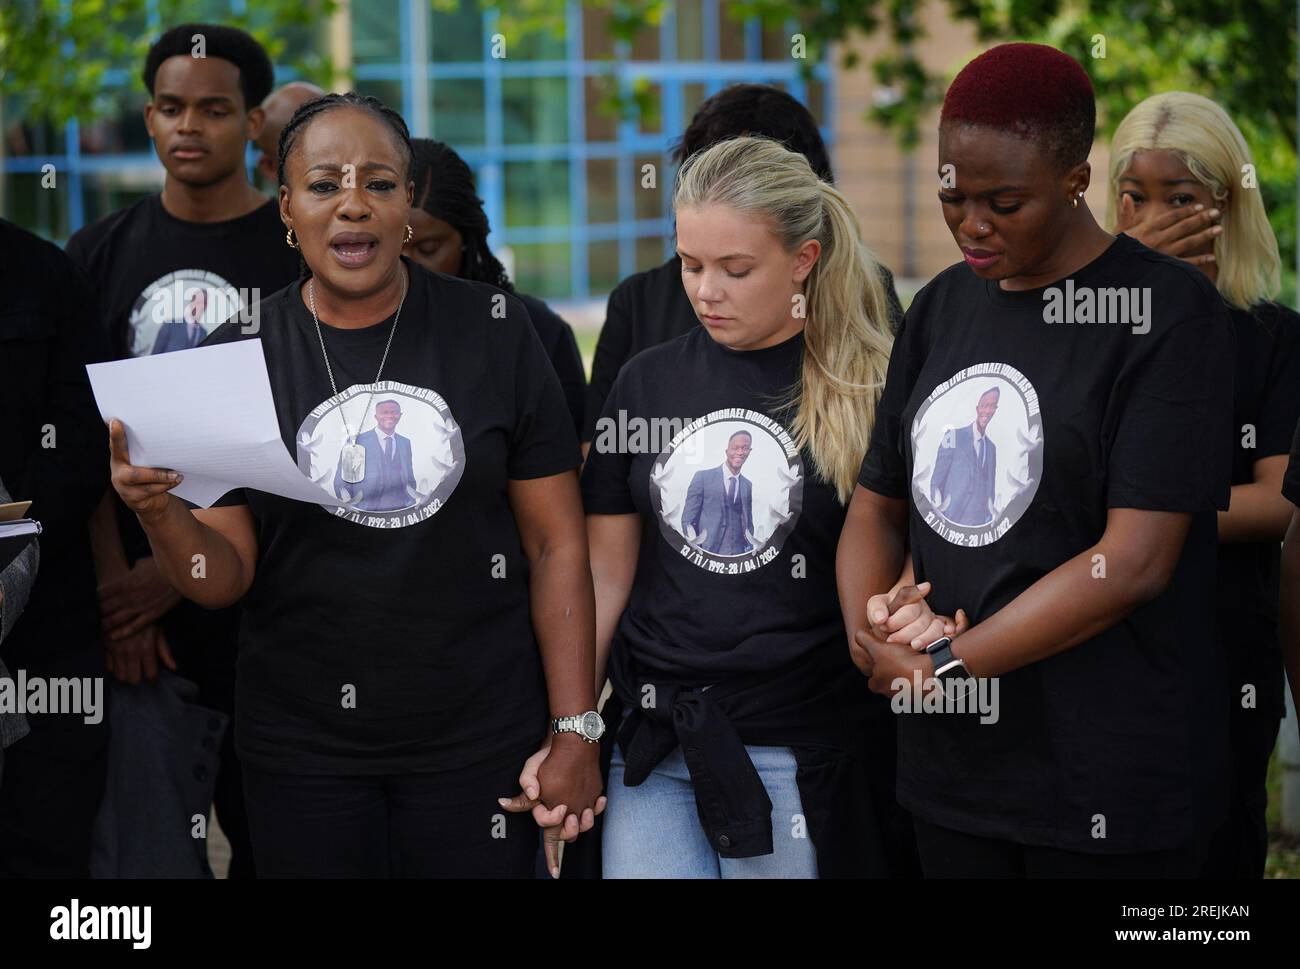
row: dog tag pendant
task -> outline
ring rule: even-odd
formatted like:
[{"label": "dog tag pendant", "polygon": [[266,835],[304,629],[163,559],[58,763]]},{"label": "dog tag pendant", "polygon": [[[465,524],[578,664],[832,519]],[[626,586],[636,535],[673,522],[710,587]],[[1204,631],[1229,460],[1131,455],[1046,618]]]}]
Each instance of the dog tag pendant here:
[{"label": "dog tag pendant", "polygon": [[340,459],[342,480],[347,483],[352,484],[362,481],[365,477],[365,448],[353,442],[348,442],[342,449]]}]

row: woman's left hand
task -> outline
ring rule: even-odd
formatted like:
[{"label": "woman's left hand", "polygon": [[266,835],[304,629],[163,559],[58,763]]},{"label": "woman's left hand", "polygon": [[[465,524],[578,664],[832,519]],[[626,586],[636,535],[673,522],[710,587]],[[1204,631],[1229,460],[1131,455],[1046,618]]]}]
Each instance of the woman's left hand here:
[{"label": "woman's left hand", "polygon": [[[868,615],[875,628],[876,634],[891,643],[909,643],[914,647],[926,645],[946,633],[950,634],[953,630],[945,629],[941,620],[936,622],[936,617],[925,598],[931,592],[931,583],[923,582],[915,586],[904,586],[894,597],[887,594],[871,597],[868,603]],[[891,601],[895,597],[905,603],[897,606]],[[936,636],[925,638],[934,629],[940,630]]]},{"label": "woman's left hand", "polygon": [[934,613],[925,598],[931,592],[931,584],[927,581],[914,586],[904,586],[895,593],[872,596],[868,601],[868,620],[875,636],[891,644],[909,644],[914,650],[922,650],[943,636],[956,638],[969,628],[969,620],[963,610],[958,610],[955,619]]}]

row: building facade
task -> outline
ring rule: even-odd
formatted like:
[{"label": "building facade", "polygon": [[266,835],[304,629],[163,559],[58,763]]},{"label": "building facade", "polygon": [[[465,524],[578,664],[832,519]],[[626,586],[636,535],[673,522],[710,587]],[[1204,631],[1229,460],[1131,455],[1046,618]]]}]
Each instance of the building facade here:
[{"label": "building facade", "polygon": [[[765,28],[758,20],[737,21],[720,0],[675,0],[656,27],[641,32],[632,45],[616,45],[609,36],[608,12],[566,0],[561,23],[519,37],[503,33],[499,16],[470,0],[436,9],[426,0],[366,0],[343,3],[327,24],[292,32],[278,61],[289,63],[310,50],[327,56],[340,76],[333,87],[374,95],[402,112],[414,134],[446,140],[471,164],[493,229],[492,247],[506,252],[520,289],[553,300],[582,301],[600,298],[625,276],[660,263],[671,251],[672,149],[699,103],[728,84],[740,81],[771,83],[789,91],[812,109],[833,152],[835,143],[835,72],[826,64],[816,65],[812,81],[804,81],[791,53],[796,24]],[[4,120],[3,216],[60,243],[76,229],[160,188],[163,176],[140,116],[147,96],[134,63],[107,72],[103,95],[108,109],[100,121],[54,126]],[[612,94],[638,91],[648,111],[620,116],[602,107]],[[155,36],[169,25],[146,19],[137,25],[141,36]],[[53,190],[41,186],[51,165],[58,178]],[[277,64],[278,84],[296,75]],[[228,0],[232,12],[244,0]]]}]

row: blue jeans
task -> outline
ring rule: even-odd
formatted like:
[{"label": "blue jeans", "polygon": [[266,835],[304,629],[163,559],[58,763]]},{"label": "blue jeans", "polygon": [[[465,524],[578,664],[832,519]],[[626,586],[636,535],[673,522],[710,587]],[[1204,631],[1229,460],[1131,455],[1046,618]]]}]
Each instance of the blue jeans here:
[{"label": "blue jeans", "polygon": [[720,858],[707,839],[696,810],[693,788],[680,746],[664,759],[638,787],[623,786],[625,763],[616,743],[607,788],[608,805],[603,813],[603,878],[726,879],[763,878],[817,878],[816,858],[795,781],[796,761],[790,747],[749,746],[745,747],[772,802],[773,854],[742,859]]}]

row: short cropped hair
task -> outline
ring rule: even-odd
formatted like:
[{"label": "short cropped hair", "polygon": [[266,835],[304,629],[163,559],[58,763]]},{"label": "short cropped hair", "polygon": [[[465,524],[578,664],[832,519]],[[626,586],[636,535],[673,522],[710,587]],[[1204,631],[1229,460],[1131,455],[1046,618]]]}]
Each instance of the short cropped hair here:
[{"label": "short cropped hair", "polygon": [[205,56],[219,58],[233,63],[239,69],[241,90],[245,104],[245,111],[258,107],[270,92],[274,84],[274,71],[267,53],[253,37],[239,29],[221,25],[198,23],[186,23],[170,29],[160,36],[148,50],[142,75],[145,86],[152,96],[157,72],[162,62],[174,56],[193,56],[195,35],[203,35]]},{"label": "short cropped hair", "polygon": [[974,59],[957,75],[945,95],[939,125],[964,124],[1007,131],[1035,143],[1053,159],[1056,168],[1063,172],[1086,160],[1094,138],[1096,122],[1095,96],[1091,81],[1081,65],[1067,54],[1045,44],[1009,43],[994,47]]}]

